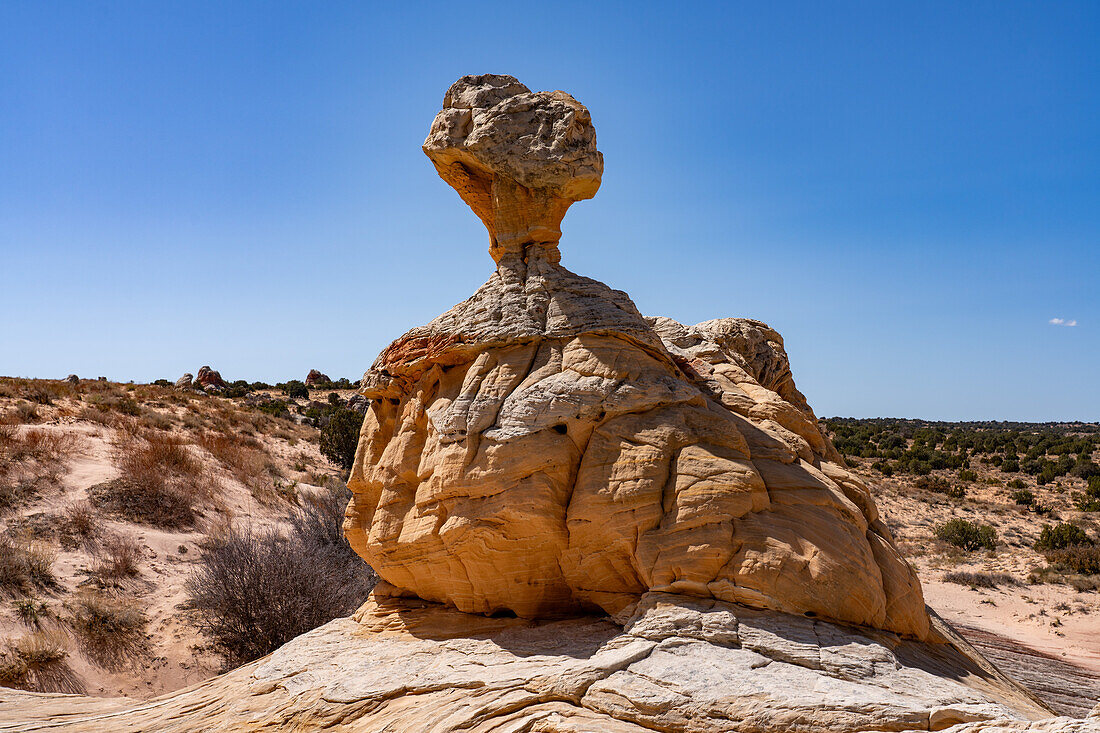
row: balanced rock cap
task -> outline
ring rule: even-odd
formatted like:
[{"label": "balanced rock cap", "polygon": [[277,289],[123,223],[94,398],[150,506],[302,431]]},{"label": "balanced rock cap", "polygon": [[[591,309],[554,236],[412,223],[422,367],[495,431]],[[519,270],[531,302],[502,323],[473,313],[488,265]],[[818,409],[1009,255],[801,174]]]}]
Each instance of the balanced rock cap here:
[{"label": "balanced rock cap", "polygon": [[436,115],[423,148],[442,178],[457,191],[485,224],[490,234],[490,253],[498,263],[510,255],[523,256],[530,245],[538,245],[549,261],[558,261],[557,247],[562,219],[572,202],[592,198],[600,186],[604,157],[597,149],[595,132],[588,109],[564,91],[532,92],[511,75],[466,75],[453,84],[444,96],[443,109]]}]

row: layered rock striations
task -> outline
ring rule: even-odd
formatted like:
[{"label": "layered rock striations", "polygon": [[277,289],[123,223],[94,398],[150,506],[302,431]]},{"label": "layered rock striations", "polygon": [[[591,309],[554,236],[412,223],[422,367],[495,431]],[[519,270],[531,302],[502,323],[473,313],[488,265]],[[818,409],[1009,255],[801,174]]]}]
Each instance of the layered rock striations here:
[{"label": "layered rock striations", "polygon": [[643,318],[627,295],[559,265],[560,220],[571,203],[595,194],[603,166],[588,111],[563,91],[532,93],[510,76],[465,77],[450,88],[423,148],[438,170],[487,225],[497,271],[471,298],[390,344],[363,378],[361,393],[371,399],[350,484],[354,497],[345,527],[352,545],[396,591],[476,613],[508,611],[529,619],[597,610],[615,614],[649,590],[679,593],[870,626],[924,639],[930,629],[918,580],[899,555],[864,484],[844,469],[791,376],[780,335],[757,320],[722,319],[685,327],[667,318]]}]

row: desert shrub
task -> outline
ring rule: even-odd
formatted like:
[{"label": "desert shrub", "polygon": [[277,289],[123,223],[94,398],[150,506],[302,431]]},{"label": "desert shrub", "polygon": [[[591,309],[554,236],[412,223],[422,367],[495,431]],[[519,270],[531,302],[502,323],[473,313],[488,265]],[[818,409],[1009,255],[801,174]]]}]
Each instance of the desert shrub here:
[{"label": "desert shrub", "polygon": [[83,441],[77,436],[64,430],[43,429],[21,429],[8,425],[0,425],[0,512],[24,503],[34,497],[44,485],[56,482],[65,469],[65,461],[79,451]]},{"label": "desert shrub", "polygon": [[172,421],[170,417],[162,413],[150,410],[140,417],[140,425],[145,428],[154,430],[165,431],[169,431],[172,426]]},{"label": "desert shrub", "polygon": [[1011,459],[1006,458],[1001,464],[1000,468],[1003,472],[1010,473],[1015,473],[1020,471],[1020,464],[1018,460],[1013,458]]},{"label": "desert shrub", "polygon": [[1100,476],[1090,476],[1087,481],[1088,483],[1085,492],[1077,492],[1074,494],[1073,501],[1076,508],[1081,511],[1100,511]]},{"label": "desert shrub", "polygon": [[162,433],[146,433],[141,437],[136,437],[122,442],[116,448],[115,462],[120,471],[119,478],[92,486],[88,491],[91,503],[131,521],[172,529],[193,526],[195,518],[193,503],[197,497],[207,492],[203,467],[192,455],[182,440]]},{"label": "desert shrub", "polygon": [[1001,585],[1019,585],[1018,581],[1010,575],[1003,573],[971,572],[963,572],[949,572],[944,575],[944,581],[974,587],[995,588]]},{"label": "desert shrub", "polygon": [[914,486],[919,489],[936,493],[945,493],[950,488],[950,484],[946,479],[941,476],[923,476],[914,481]]},{"label": "desert shrub", "polygon": [[895,472],[893,466],[889,462],[883,461],[876,461],[871,466],[871,468],[878,471],[887,477],[893,476]]},{"label": "desert shrub", "polygon": [[994,550],[996,543],[996,531],[989,525],[982,525],[959,518],[955,518],[937,527],[935,531],[937,538],[962,549],[972,551],[984,548]]},{"label": "desert shrub", "polygon": [[245,380],[236,380],[228,385],[220,395],[229,398],[239,398],[244,397],[252,391],[252,386]]},{"label": "desert shrub", "polygon": [[1100,574],[1100,547],[1093,545],[1074,545],[1061,549],[1053,550],[1046,553],[1045,557],[1049,565],[1056,571],[1089,575]]},{"label": "desert shrub", "polygon": [[80,692],[79,682],[66,663],[67,654],[63,635],[55,631],[37,631],[6,643],[6,648],[0,651],[0,685],[42,692]]},{"label": "desert shrub", "polygon": [[85,640],[104,641],[116,638],[120,635],[129,635],[143,630],[147,621],[143,613],[131,603],[110,596],[100,592],[83,592],[75,597],[68,605],[71,614],[70,623],[79,636]]},{"label": "desert shrub", "polygon": [[40,627],[43,618],[49,616],[49,609],[46,603],[33,598],[21,598],[13,601],[13,610],[21,622],[28,626],[35,628]]},{"label": "desert shrub", "polygon": [[148,653],[148,640],[146,636],[147,616],[131,601],[114,597],[99,591],[83,591],[66,603],[69,614],[68,622],[79,642],[85,655],[95,664],[108,670],[118,670],[128,663],[144,659]]},{"label": "desert shrub", "polygon": [[120,392],[111,391],[90,395],[86,401],[100,412],[107,413],[113,412],[132,417],[136,417],[142,415],[142,408],[131,395]]},{"label": "desert shrub", "polygon": [[93,574],[102,580],[116,580],[137,575],[139,570],[139,566],[143,553],[141,544],[134,537],[119,535],[111,535],[102,542],[96,563],[93,569]]},{"label": "desert shrub", "polygon": [[338,406],[331,414],[328,423],[321,429],[319,446],[322,454],[344,469],[350,469],[353,465],[364,416],[355,411]]},{"label": "desert shrub", "polygon": [[1059,550],[1074,546],[1095,544],[1083,529],[1072,523],[1059,523],[1057,526],[1045,525],[1041,530],[1039,537],[1033,547],[1038,551]]},{"label": "desert shrub", "polygon": [[977,473],[971,470],[967,469],[960,469],[958,473],[958,477],[960,481],[968,482],[972,482],[977,481]]},{"label": "desert shrub", "polygon": [[1078,511],[1089,512],[1100,511],[1100,496],[1093,496],[1087,493],[1075,492],[1073,496],[1073,502],[1075,507]]},{"label": "desert shrub", "polygon": [[168,529],[181,529],[193,526],[196,518],[191,496],[161,479],[138,483],[123,477],[91,486],[88,490],[91,503],[130,521]]},{"label": "desert shrub", "polygon": [[1073,476],[1087,480],[1095,477],[1100,479],[1100,466],[1082,453],[1082,457],[1078,459],[1070,472]]},{"label": "desert shrub", "polygon": [[309,391],[304,382],[297,380],[290,380],[282,386],[282,390],[290,399],[309,399]]},{"label": "desert shrub", "polygon": [[275,417],[289,418],[290,414],[287,402],[282,400],[268,399],[256,403],[252,406],[259,411]]},{"label": "desert shrub", "polygon": [[31,478],[19,478],[12,480],[0,479],[0,511],[4,511],[24,504],[31,500],[38,492],[41,481]]},{"label": "desert shrub", "polygon": [[122,474],[133,478],[144,479],[151,473],[169,473],[176,476],[187,477],[199,477],[202,472],[201,464],[194,458],[182,439],[157,433],[145,433],[141,440],[131,441],[119,446],[116,452],[116,463]]},{"label": "desert shrub", "polygon": [[82,544],[89,549],[96,544],[102,528],[99,515],[89,502],[81,502],[68,506],[59,519],[57,525],[58,536],[63,548],[72,549]]},{"label": "desert shrub", "polygon": [[1024,489],[1020,489],[1012,493],[1012,498],[1016,505],[1029,506],[1035,504],[1035,496],[1030,490]]},{"label": "desert shrub", "polygon": [[0,535],[0,589],[10,592],[26,592],[34,588],[53,588],[57,583],[51,567],[57,554],[44,545],[16,539],[6,535]]},{"label": "desert shrub", "polygon": [[235,478],[254,492],[266,488],[270,480],[270,473],[267,468],[270,461],[259,442],[251,438],[220,433],[204,433],[198,437],[197,443],[211,454],[231,472]]},{"label": "desert shrub", "polygon": [[1027,489],[1027,483],[1021,479],[1013,479],[1007,483],[1008,488],[1017,489]]},{"label": "desert shrub", "polygon": [[275,529],[235,528],[211,537],[201,548],[198,567],[187,586],[191,606],[198,612],[200,627],[231,666],[264,656],[296,636],[351,611],[362,601],[376,579],[372,571],[347,545],[340,529],[348,493],[342,484],[328,488],[327,494],[310,500],[289,517],[289,531]]},{"label": "desert shrub", "polygon": [[59,634],[48,632],[36,632],[19,638],[13,645],[18,655],[32,668],[57,662],[64,659],[67,655],[64,646],[64,640]]}]

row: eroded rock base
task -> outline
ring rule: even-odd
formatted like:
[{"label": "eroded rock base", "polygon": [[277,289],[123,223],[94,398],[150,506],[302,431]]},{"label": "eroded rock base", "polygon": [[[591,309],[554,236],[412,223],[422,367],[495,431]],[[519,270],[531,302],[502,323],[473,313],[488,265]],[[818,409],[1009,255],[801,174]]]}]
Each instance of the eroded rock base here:
[{"label": "eroded rock base", "polygon": [[928,643],[902,639],[895,635],[710,600],[651,592],[616,619],[594,617],[544,622],[470,615],[419,600],[373,598],[351,618],[336,620],[294,640],[269,657],[189,689],[146,702],[0,691],[0,731],[230,731],[295,730],[511,733],[641,733],[645,731],[902,731],[906,730],[1100,732],[1100,720],[1058,718],[967,648],[944,623],[935,622],[937,641]]}]

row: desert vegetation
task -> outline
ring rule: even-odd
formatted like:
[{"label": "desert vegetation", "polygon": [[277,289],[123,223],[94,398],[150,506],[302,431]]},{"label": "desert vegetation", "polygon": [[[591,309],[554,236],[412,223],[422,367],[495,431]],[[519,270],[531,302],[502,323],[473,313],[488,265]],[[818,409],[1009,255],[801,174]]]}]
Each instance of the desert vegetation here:
[{"label": "desert vegetation", "polygon": [[[897,473],[923,476],[942,469],[969,471],[976,464],[985,464],[1006,475],[1019,474],[1033,476],[1039,485],[1047,484],[1061,477],[1070,476],[1085,480],[1100,476],[1100,465],[1093,459],[1100,445],[1100,426],[1092,424],[948,423],[915,420],[834,418],[825,421],[839,452],[847,458],[872,461],[872,468],[887,476]],[[959,475],[960,480],[976,480],[977,473]]]},{"label": "desert vegetation", "polygon": [[288,514],[286,526],[261,528],[245,524],[212,535],[203,545],[198,566],[187,587],[191,607],[197,611],[202,629],[231,666],[263,656],[300,634],[355,609],[376,581],[374,574],[351,549],[340,530],[344,510],[350,495],[343,483],[334,479],[320,493],[310,496]]},{"label": "desert vegetation", "polygon": [[[260,650],[355,608],[374,580],[371,571],[344,543],[340,528],[346,463],[321,452],[321,430],[333,423],[334,445],[348,446],[347,431],[336,428],[362,419],[344,406],[352,392],[340,391],[346,379],[295,397],[265,383],[237,381],[218,391],[176,387],[167,379],[151,384],[122,384],[101,380],[56,381],[0,378],[0,677],[0,684],[38,690],[148,695],[198,681],[255,654],[216,633],[215,609],[191,603],[191,591],[201,598],[200,570],[213,569],[212,561],[248,557],[253,575],[237,566],[235,576],[263,587],[270,597],[284,593],[285,619],[270,638],[254,640]],[[231,593],[220,600],[224,629],[245,611]]]}]

